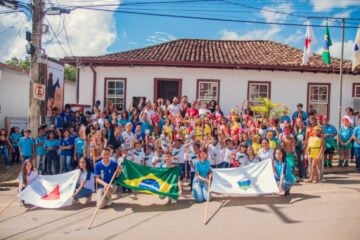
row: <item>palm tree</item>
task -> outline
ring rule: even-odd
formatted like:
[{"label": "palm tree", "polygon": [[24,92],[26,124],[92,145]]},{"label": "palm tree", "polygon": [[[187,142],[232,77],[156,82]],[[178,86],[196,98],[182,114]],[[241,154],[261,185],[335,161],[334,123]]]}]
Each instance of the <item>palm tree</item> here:
[{"label": "palm tree", "polygon": [[274,103],[268,98],[259,98],[259,105],[251,107],[251,110],[256,113],[262,116],[262,118],[267,119],[271,118],[269,117],[280,118],[283,111],[285,110],[289,112],[288,109],[288,107],[281,103]]}]

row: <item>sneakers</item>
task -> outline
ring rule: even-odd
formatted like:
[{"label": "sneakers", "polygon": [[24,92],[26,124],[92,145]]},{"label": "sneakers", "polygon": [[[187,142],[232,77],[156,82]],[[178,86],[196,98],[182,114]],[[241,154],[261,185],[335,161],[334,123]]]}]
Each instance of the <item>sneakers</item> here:
[{"label": "sneakers", "polygon": [[112,205],[112,201],[110,200],[108,200],[105,205],[106,207],[110,207]]},{"label": "sneakers", "polygon": [[287,189],[284,194],[284,196],[286,196],[290,195],[290,189]]},{"label": "sneakers", "polygon": [[349,161],[347,160],[345,160],[344,165],[345,168],[348,168],[349,166]]},{"label": "sneakers", "polygon": [[343,167],[343,160],[339,160],[338,167]]},{"label": "sneakers", "polygon": [[86,198],[85,203],[86,204],[90,203],[92,198],[91,194],[90,196]]}]

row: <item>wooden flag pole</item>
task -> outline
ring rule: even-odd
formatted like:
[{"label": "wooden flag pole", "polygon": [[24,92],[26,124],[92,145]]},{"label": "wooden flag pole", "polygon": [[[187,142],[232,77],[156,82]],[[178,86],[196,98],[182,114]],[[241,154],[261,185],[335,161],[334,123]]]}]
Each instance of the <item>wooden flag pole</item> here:
[{"label": "wooden flag pole", "polygon": [[0,214],[6,210],[18,197],[18,195],[17,195],[11,200],[10,200],[8,204],[2,209],[1,208]]},{"label": "wooden flag pole", "polygon": [[95,211],[88,225],[87,229],[91,229],[90,228],[95,218],[96,217],[101,205],[105,198],[108,192],[111,187],[113,180],[114,180],[117,173],[117,170],[116,170],[113,175],[110,182],[109,181],[108,187],[105,191],[103,196],[100,201],[100,202]]},{"label": "wooden flag pole", "polygon": [[204,225],[208,224],[207,223],[208,213],[208,209],[210,196],[211,190],[210,192],[211,182],[211,178],[210,176],[208,187],[207,201],[206,204],[204,216]]}]

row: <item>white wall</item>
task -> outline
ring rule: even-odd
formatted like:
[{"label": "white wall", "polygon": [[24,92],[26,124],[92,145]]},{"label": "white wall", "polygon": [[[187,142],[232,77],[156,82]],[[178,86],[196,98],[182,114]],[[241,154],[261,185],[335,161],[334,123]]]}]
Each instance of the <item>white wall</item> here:
[{"label": "white wall", "polygon": [[[96,67],[97,77],[96,98],[103,102],[104,98],[104,80],[106,77],[127,78],[127,85],[126,104],[129,105],[133,96],[144,96],[153,101],[154,78],[178,78],[182,79],[182,95],[186,95],[193,101],[196,97],[196,83],[197,79],[220,79],[220,104],[225,113],[237,104],[241,104],[242,100],[247,98],[248,81],[271,81],[271,97],[273,102],[281,102],[285,104],[293,111],[297,103],[301,102],[306,109],[307,99],[307,86],[309,82],[320,83],[331,83],[330,116],[330,122],[337,126],[338,122],[339,94],[340,85],[339,82],[339,74],[310,73],[273,71],[245,70],[190,68],[162,67]],[[92,83],[93,75],[90,69],[87,67],[80,71],[80,104],[92,104]],[[353,82],[360,82],[360,75],[344,75],[343,94],[343,109],[347,106],[351,106],[352,92],[352,86]]]},{"label": "white wall", "polygon": [[72,104],[76,103],[76,83],[75,81],[71,81],[65,80],[64,83],[64,104]]},{"label": "white wall", "polygon": [[29,114],[29,86],[30,78],[28,74],[20,73],[14,71],[6,70],[1,70],[0,79],[0,104],[1,108],[0,117],[0,128],[5,128],[5,117],[27,117]]}]

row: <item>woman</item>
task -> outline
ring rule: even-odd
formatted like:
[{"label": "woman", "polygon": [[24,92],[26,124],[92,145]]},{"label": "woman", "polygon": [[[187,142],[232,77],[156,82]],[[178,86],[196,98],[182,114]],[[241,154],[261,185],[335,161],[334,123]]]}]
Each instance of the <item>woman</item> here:
[{"label": "woman", "polygon": [[101,155],[101,154],[103,150],[106,146],[107,144],[106,140],[100,130],[99,130],[91,137],[93,137],[92,140],[90,144],[90,153],[94,163],[95,163],[102,158]]},{"label": "woman", "polygon": [[129,121],[129,115],[128,111],[124,110],[123,112],[122,110],[121,117],[122,118],[118,119],[118,125],[120,125],[125,126]]},{"label": "woman", "polygon": [[248,160],[248,164],[254,164],[259,162],[259,158],[257,157],[253,148],[252,147],[248,147],[246,152]]},{"label": "woman", "polygon": [[269,140],[267,139],[263,139],[262,142],[262,148],[260,148],[258,153],[259,161],[263,161],[269,159],[269,158],[273,161],[274,154],[274,150],[269,146]]},{"label": "woman", "polygon": [[94,186],[94,176],[91,169],[90,164],[89,165],[85,158],[80,158],[78,164],[79,170],[80,168],[81,173],[76,186],[76,189],[73,195],[74,201],[76,201],[81,198],[86,198],[86,203],[90,202],[92,193],[95,191]]},{"label": "woman", "polygon": [[286,196],[290,194],[290,189],[294,184],[296,182],[296,178],[293,174],[291,169],[289,168],[286,159],[285,161],[286,152],[282,149],[281,148],[277,148],[276,150],[275,148],[274,158],[274,162],[273,166],[274,170],[274,176],[279,188],[280,193],[284,194],[284,196]]},{"label": "woman", "polygon": [[321,131],[322,131],[321,127],[317,126],[315,127],[314,128],[314,135],[309,137],[307,145],[307,148],[306,153],[309,158],[309,163],[311,163],[311,167],[310,178],[305,182],[312,183],[318,183],[320,179],[320,175],[319,173],[320,169],[320,165],[325,148],[324,141],[321,135]]},{"label": "woman", "polygon": [[294,132],[296,143],[295,148],[295,152],[297,160],[298,176],[301,180],[307,178],[306,163],[305,165],[304,156],[305,142],[306,128],[302,119],[303,118],[297,118],[295,124],[294,128]]},{"label": "woman", "polygon": [[208,196],[208,188],[210,184],[211,178],[211,170],[210,163],[207,159],[207,149],[205,148],[201,148],[200,151],[199,155],[199,159],[200,160],[195,163],[195,177],[193,181],[193,186],[192,191],[195,201],[199,203],[207,200]]},{"label": "woman", "polygon": [[217,102],[215,100],[211,100],[209,103],[209,107],[207,108],[212,112],[210,113],[214,113],[216,109],[215,106],[216,108]]},{"label": "woman", "polygon": [[8,169],[10,168],[9,153],[9,147],[11,147],[11,146],[7,133],[5,129],[1,129],[0,132],[0,156],[2,156],[3,157],[6,169]]},{"label": "woman", "polygon": [[[34,168],[31,160],[27,159],[28,160],[25,160],[22,166],[22,170],[20,174],[19,175],[19,184],[18,189],[19,193],[29,185],[38,177],[38,173]],[[24,205],[24,201],[20,200],[20,205]]]}]

